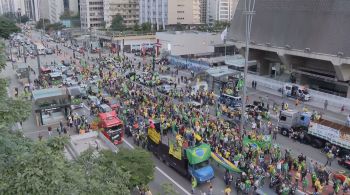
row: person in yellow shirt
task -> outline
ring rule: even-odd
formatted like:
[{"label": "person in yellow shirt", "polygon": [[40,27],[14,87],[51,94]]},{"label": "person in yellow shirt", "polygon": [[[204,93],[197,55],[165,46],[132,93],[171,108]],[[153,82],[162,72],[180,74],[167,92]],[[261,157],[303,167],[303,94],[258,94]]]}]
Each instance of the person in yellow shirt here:
[{"label": "person in yellow shirt", "polygon": [[224,195],[230,195],[231,191],[232,191],[229,185],[227,185],[224,191]]},{"label": "person in yellow shirt", "polygon": [[300,172],[298,170],[295,174],[295,183],[297,187],[298,187],[301,176]]}]

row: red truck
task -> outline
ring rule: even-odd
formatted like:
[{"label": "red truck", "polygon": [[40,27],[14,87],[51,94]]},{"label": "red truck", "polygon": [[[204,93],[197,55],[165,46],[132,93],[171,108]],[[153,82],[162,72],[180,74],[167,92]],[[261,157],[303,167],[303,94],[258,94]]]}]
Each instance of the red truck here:
[{"label": "red truck", "polygon": [[99,113],[99,120],[100,118],[99,127],[104,129],[102,132],[105,136],[107,138],[113,143],[116,145],[120,144],[123,142],[123,138],[124,134],[123,131],[124,127],[123,123],[117,116],[115,111],[114,110],[106,113]]}]

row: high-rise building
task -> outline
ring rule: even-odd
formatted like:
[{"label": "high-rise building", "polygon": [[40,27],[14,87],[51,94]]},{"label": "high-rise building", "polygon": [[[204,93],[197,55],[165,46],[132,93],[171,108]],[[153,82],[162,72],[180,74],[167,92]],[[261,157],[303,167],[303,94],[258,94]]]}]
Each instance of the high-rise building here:
[{"label": "high-rise building", "polygon": [[49,11],[49,0],[39,0],[39,18],[42,19],[47,19],[51,18],[48,16],[50,16]]},{"label": "high-rise building", "polygon": [[168,25],[176,24],[180,23],[181,24],[200,24],[200,0],[170,0],[168,3]]},{"label": "high-rise building", "polygon": [[106,23],[106,27],[110,27],[111,24],[114,17],[119,14],[123,17],[124,21],[124,25],[127,27],[132,27],[139,22],[139,0],[104,0],[104,20]]},{"label": "high-rise building", "polygon": [[216,21],[229,21],[231,20],[233,16],[239,0],[208,0],[207,3],[207,18],[206,23],[211,24],[215,23],[213,22]]},{"label": "high-rise building", "polygon": [[158,31],[161,26],[164,30],[166,25],[173,25],[178,23],[183,24],[201,24],[201,13],[202,9],[201,5],[204,0],[140,0],[140,23],[150,22],[152,25],[156,25]]},{"label": "high-rise building", "polygon": [[49,10],[48,15],[48,19],[49,19],[51,23],[59,22],[60,21],[60,17],[62,16],[64,12],[68,12],[70,15],[74,15],[78,14],[78,0],[40,0],[43,1],[48,1],[48,6]]},{"label": "high-rise building", "polygon": [[150,0],[140,0],[139,3],[139,10],[140,8],[139,15],[139,20],[140,24],[148,22],[152,24],[152,25],[156,25],[157,29],[159,29],[161,25],[164,30],[166,25],[168,24],[168,0],[154,0],[156,1]]},{"label": "high-rise building", "polygon": [[63,14],[64,10],[64,4],[63,0],[48,0],[49,2],[49,17],[50,23],[55,23],[60,21],[60,16]]},{"label": "high-rise building", "polygon": [[12,13],[18,15],[25,15],[25,7],[24,0],[0,0],[0,15],[7,13]]},{"label": "high-rise building", "polygon": [[200,22],[203,24],[208,23],[206,22],[207,20],[208,8],[207,4],[208,6],[208,1],[211,1],[209,0],[200,0]]},{"label": "high-rise building", "polygon": [[24,0],[25,12],[25,13],[28,17],[34,21],[38,21],[39,19],[39,0]]},{"label": "high-rise building", "polygon": [[80,0],[80,12],[81,28],[85,29],[98,28],[104,27],[104,1],[102,0]]}]

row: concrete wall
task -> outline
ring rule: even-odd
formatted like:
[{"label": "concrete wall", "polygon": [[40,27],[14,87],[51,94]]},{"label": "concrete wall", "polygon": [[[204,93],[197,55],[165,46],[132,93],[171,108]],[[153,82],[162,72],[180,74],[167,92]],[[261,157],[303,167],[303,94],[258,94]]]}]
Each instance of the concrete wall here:
[{"label": "concrete wall", "polygon": [[181,55],[198,54],[211,53],[215,51],[213,45],[221,44],[223,43],[220,37],[220,34],[216,34],[199,32],[178,32],[174,33],[164,32],[157,32],[156,37],[162,45],[161,50],[170,52],[172,56],[173,55],[177,56]]}]

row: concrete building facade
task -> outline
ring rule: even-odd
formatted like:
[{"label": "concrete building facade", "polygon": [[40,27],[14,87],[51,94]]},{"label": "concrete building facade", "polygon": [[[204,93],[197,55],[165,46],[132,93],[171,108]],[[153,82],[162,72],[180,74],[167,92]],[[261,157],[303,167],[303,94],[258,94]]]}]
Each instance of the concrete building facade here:
[{"label": "concrete building facade", "polygon": [[24,0],[25,12],[25,13],[28,17],[34,21],[38,21],[39,19],[39,0]]},{"label": "concrete building facade", "polygon": [[170,0],[168,3],[168,25],[172,25],[180,23],[181,24],[200,24],[201,9],[200,8],[200,0]]},{"label": "concrete building facade", "polygon": [[86,29],[99,28],[104,27],[104,1],[102,0],[80,0],[80,11],[81,27],[82,29]]},{"label": "concrete building facade", "polygon": [[[350,97],[350,40],[347,33],[350,29],[348,22],[350,19],[350,1],[344,0],[329,0],[325,1],[313,0],[304,1],[302,0],[258,0],[255,5],[255,14],[253,20],[251,34],[251,48],[249,58],[258,62],[256,69],[256,74],[261,75],[272,75],[273,71],[280,70],[281,76],[285,75],[294,77],[297,83],[308,86],[312,89],[345,97]],[[238,5],[228,33],[228,38],[243,54],[245,47],[245,30],[244,1],[240,1]]]},{"label": "concrete building facade", "polygon": [[208,0],[139,0],[140,13],[140,17],[139,22],[140,24],[144,23],[149,22],[153,25],[159,30],[160,28],[164,29],[168,25],[174,25],[179,23],[182,24],[200,24],[204,21],[203,16],[206,15],[206,7],[205,5]]},{"label": "concrete building facade", "polygon": [[49,19],[51,23],[55,23],[60,21],[60,16],[63,14],[64,10],[64,4],[63,0],[49,0]]},{"label": "concrete building facade", "polygon": [[49,9],[50,8],[49,5],[49,1],[47,0],[39,0],[39,18],[42,19],[48,19],[50,18]]},{"label": "concrete building facade", "polygon": [[191,55],[204,54],[213,53],[215,45],[222,44],[223,42],[220,37],[220,33],[195,32],[189,31],[179,31],[175,32],[156,32],[156,38],[161,45],[160,52],[167,52],[171,55],[177,56],[186,55]]},{"label": "concrete building facade", "polygon": [[113,19],[116,15],[120,14],[123,17],[124,21],[124,25],[127,27],[133,27],[134,25],[139,23],[139,1],[137,0],[104,0],[104,20],[106,23],[106,27],[110,27]]},{"label": "concrete building facade", "polygon": [[236,9],[237,5],[239,0],[209,0],[211,1],[207,1],[207,14],[206,23],[208,24],[212,24],[216,21],[230,21],[232,18]]},{"label": "concrete building facade", "polygon": [[0,15],[7,13],[12,13],[17,14],[21,13],[21,15],[25,15],[26,14],[25,9],[25,5],[24,0],[0,0]]},{"label": "concrete building facade", "polygon": [[161,29],[159,28],[165,29],[165,27],[168,23],[168,0],[139,0],[139,22],[140,24],[148,22],[152,23],[151,24],[156,26],[157,30]]}]

